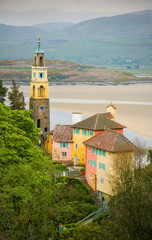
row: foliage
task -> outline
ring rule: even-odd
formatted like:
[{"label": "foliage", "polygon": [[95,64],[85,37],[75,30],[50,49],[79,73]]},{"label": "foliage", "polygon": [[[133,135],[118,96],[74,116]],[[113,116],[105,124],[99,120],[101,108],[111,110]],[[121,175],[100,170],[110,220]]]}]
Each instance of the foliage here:
[{"label": "foliage", "polygon": [[13,110],[17,109],[18,110],[23,110],[25,109],[25,105],[26,105],[24,101],[24,97],[23,92],[19,92],[19,88],[20,86],[16,84],[14,80],[12,80],[12,88],[11,86],[12,91],[10,92],[8,92],[8,96],[10,103],[11,109]]},{"label": "foliage", "polygon": [[7,239],[16,240],[23,239],[34,240],[51,238],[56,239],[60,239],[59,234],[59,225],[77,222],[92,212],[96,210],[95,205],[86,201],[86,197],[89,196],[88,190],[86,188],[79,180],[62,177],[55,178],[55,173],[62,164],[52,164],[47,155],[38,147],[36,137],[39,131],[35,126],[34,122],[30,117],[30,111],[24,110],[10,110],[10,107],[0,104],[0,186],[0,231],[1,239]]},{"label": "foliage", "polygon": [[2,80],[0,80],[0,103],[4,104],[5,99],[7,91],[7,88],[5,87],[3,87]]}]

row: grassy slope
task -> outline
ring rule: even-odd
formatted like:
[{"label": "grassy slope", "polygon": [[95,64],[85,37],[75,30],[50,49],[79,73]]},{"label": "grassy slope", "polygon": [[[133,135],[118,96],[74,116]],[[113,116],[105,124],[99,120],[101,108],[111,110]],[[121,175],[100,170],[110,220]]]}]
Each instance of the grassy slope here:
[{"label": "grassy slope", "polygon": [[[67,62],[59,60],[46,60],[46,64],[48,68],[48,78],[50,82],[88,82],[92,83],[97,82],[105,82],[103,83],[110,82],[118,82],[116,83],[132,80],[138,80],[136,81],[140,80],[127,71],[123,71],[126,69],[122,69],[122,71],[112,70],[106,68],[96,67],[88,65],[84,65],[76,64],[73,62]],[[29,82],[31,77],[31,68],[33,61],[33,60],[26,59],[26,60],[22,59],[20,60],[8,60],[0,61],[0,78],[4,81],[10,81],[13,79],[17,81],[24,81]],[[141,70],[136,69],[136,72]],[[134,69],[128,69],[131,71]]]}]

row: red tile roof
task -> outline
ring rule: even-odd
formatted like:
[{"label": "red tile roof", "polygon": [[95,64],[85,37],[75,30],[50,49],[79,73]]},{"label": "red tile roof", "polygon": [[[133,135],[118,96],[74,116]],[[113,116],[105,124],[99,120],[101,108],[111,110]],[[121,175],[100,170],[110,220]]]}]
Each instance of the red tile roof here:
[{"label": "red tile roof", "polygon": [[121,129],[126,127],[110,119],[111,118],[111,114],[109,113],[105,113],[101,114],[99,113],[97,114],[92,116],[73,125],[71,126],[74,128],[86,129],[91,130],[103,130],[108,128],[111,129]]},{"label": "red tile roof", "polygon": [[53,140],[57,142],[72,142],[72,138],[73,128],[72,130],[71,125],[61,125],[57,124],[55,127],[54,131],[53,132]]},{"label": "red tile roof", "polygon": [[134,151],[135,149],[135,145],[131,142],[123,135],[119,132],[112,130],[108,129],[106,130],[105,130],[88,140],[84,142],[84,144],[89,146],[104,150],[108,151],[109,152],[123,152]]}]

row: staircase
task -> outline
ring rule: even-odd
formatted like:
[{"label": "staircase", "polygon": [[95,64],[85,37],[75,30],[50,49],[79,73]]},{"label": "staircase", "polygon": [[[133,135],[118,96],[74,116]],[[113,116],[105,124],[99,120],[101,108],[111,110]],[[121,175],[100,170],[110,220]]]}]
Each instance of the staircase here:
[{"label": "staircase", "polygon": [[89,189],[90,193],[91,196],[94,201],[94,203],[97,207],[97,209],[103,208],[103,204],[102,202],[97,195],[97,192],[92,189],[89,185],[85,179],[85,177],[83,175],[81,176],[78,171],[73,168],[71,168],[71,170],[69,174],[69,177],[73,177],[78,179]]}]

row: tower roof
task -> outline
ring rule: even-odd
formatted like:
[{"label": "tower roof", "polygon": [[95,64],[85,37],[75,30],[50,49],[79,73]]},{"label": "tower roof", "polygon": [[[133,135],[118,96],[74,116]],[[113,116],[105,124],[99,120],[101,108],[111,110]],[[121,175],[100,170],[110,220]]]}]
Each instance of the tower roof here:
[{"label": "tower roof", "polygon": [[44,53],[44,52],[41,48],[41,44],[40,40],[41,36],[38,36],[38,47],[36,51],[34,52],[37,53]]}]

